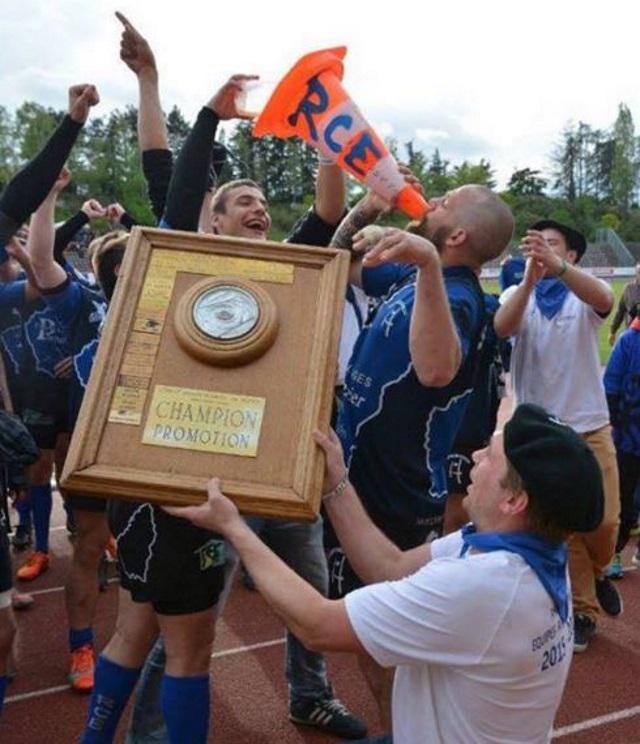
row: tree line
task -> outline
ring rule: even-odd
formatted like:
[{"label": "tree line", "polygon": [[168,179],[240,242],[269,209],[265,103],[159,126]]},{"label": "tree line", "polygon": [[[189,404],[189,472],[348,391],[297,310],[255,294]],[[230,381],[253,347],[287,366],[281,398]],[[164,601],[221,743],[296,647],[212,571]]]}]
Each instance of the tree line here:
[{"label": "tree line", "polygon": [[[515,170],[501,194],[514,210],[518,235],[536,219],[549,218],[573,224],[592,240],[598,227],[612,227],[626,240],[640,240],[640,209],[636,200],[640,184],[640,144],[630,110],[622,103],[611,128],[599,129],[581,121],[566,125],[549,157],[551,178],[544,178],[540,171],[526,167]],[[140,164],[137,136],[137,110],[133,105],[90,120],[73,151],[69,165],[74,181],[61,200],[61,218],[71,215],[87,198],[99,198],[104,204],[118,200],[142,224],[154,224]],[[252,138],[250,122],[241,122],[227,136],[221,131],[220,139],[230,152],[220,180],[251,177],[262,185],[271,204],[275,238],[281,238],[299,214],[312,202],[317,155],[298,139]],[[12,113],[0,106],[0,188],[26,162],[33,157],[65,114],[28,100]],[[427,154],[412,141],[400,143],[391,139],[388,146],[399,160],[406,161],[423,184],[427,195],[441,194],[462,184],[479,183],[494,188],[497,180],[490,162],[485,159],[452,164],[437,149]],[[177,106],[166,117],[170,146],[177,154],[191,127]],[[355,199],[363,192],[360,184],[350,181],[350,197]]]}]

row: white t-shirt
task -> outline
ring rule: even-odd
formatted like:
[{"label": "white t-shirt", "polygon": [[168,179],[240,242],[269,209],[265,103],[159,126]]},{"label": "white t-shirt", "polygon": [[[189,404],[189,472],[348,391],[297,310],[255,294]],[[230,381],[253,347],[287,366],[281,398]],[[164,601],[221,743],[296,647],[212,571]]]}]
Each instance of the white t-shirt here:
[{"label": "white t-shirt", "polygon": [[609,414],[602,379],[602,372],[598,349],[598,333],[604,319],[570,291],[560,311],[551,319],[545,318],[537,307],[534,292],[530,298],[514,343],[511,361],[512,384],[515,395],[515,403],[537,403],[581,433],[595,430],[609,424]]},{"label": "white t-shirt", "polygon": [[460,560],[461,535],[460,531],[431,543],[432,560],[416,573],[399,581],[370,585],[346,595],[345,602],[352,628],[369,654],[384,667],[396,667],[393,692],[393,736],[395,744],[499,744],[548,742],[572,658],[573,617],[562,623],[550,597],[535,574],[519,555],[505,551],[469,552]]}]

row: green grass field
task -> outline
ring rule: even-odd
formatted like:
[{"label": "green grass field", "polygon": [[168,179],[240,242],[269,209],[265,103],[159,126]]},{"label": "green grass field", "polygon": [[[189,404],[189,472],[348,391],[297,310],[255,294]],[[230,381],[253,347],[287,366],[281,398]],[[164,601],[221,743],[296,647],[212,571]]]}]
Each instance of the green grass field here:
[{"label": "green grass field", "polygon": [[[608,343],[609,330],[615,310],[614,308],[600,330],[599,339],[599,344],[600,358],[603,365],[607,363],[611,350]],[[632,278],[625,278],[615,279],[610,282],[615,295],[615,308],[617,308],[618,302],[625,286]],[[499,293],[499,285],[497,280],[486,280],[481,283],[486,292]]]}]

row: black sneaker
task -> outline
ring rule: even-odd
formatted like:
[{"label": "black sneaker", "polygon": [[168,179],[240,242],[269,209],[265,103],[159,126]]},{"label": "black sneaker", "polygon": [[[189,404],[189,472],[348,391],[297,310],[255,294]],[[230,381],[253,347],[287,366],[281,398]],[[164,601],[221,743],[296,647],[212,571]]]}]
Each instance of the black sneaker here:
[{"label": "black sneaker", "polygon": [[596,631],[596,624],[589,616],[582,614],[576,614],[574,620],[574,652],[578,653],[586,651],[590,641]]},{"label": "black sneaker", "polygon": [[346,739],[358,739],[366,736],[367,728],[363,721],[355,717],[337,698],[323,698],[318,700],[304,701],[300,703],[291,704],[289,717],[292,722],[303,725],[312,726],[327,733]]},{"label": "black sneaker", "polygon": [[17,526],[11,539],[11,543],[15,551],[23,551],[30,547],[32,542],[31,529],[20,525]]},{"label": "black sneaker", "polygon": [[611,616],[617,616],[621,614],[623,609],[623,603],[620,595],[613,583],[608,577],[604,577],[596,581],[596,596],[604,612]]}]

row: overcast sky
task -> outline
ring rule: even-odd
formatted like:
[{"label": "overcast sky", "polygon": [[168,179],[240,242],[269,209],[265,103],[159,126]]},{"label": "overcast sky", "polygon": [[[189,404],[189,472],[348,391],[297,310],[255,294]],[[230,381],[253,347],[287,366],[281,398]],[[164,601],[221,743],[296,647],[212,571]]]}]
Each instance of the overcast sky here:
[{"label": "overcast sky", "polygon": [[404,141],[412,137],[428,154],[437,146],[450,161],[490,159],[503,185],[516,167],[549,168],[549,155],[564,125],[571,119],[606,128],[614,121],[620,101],[628,103],[635,118],[640,118],[640,94],[638,40],[640,13],[634,3],[611,0],[597,5],[571,0],[449,1],[440,3],[409,0],[384,5],[344,0],[322,0],[316,4],[289,0],[222,2],[178,0],[166,5],[155,0],[125,0],[116,5],[106,0],[0,0],[2,27],[0,49],[0,103],[12,109],[28,98],[60,108],[66,104],[66,87],[73,82],[95,82],[102,94],[101,112],[137,101],[134,75],[118,60],[120,25],[112,14],[116,8],[124,12],[152,44],[160,68],[162,101],[166,110],[176,103],[190,119],[224,80],[234,72],[256,73],[276,81],[302,54],[325,47],[347,45],[344,85],[379,132]]}]

